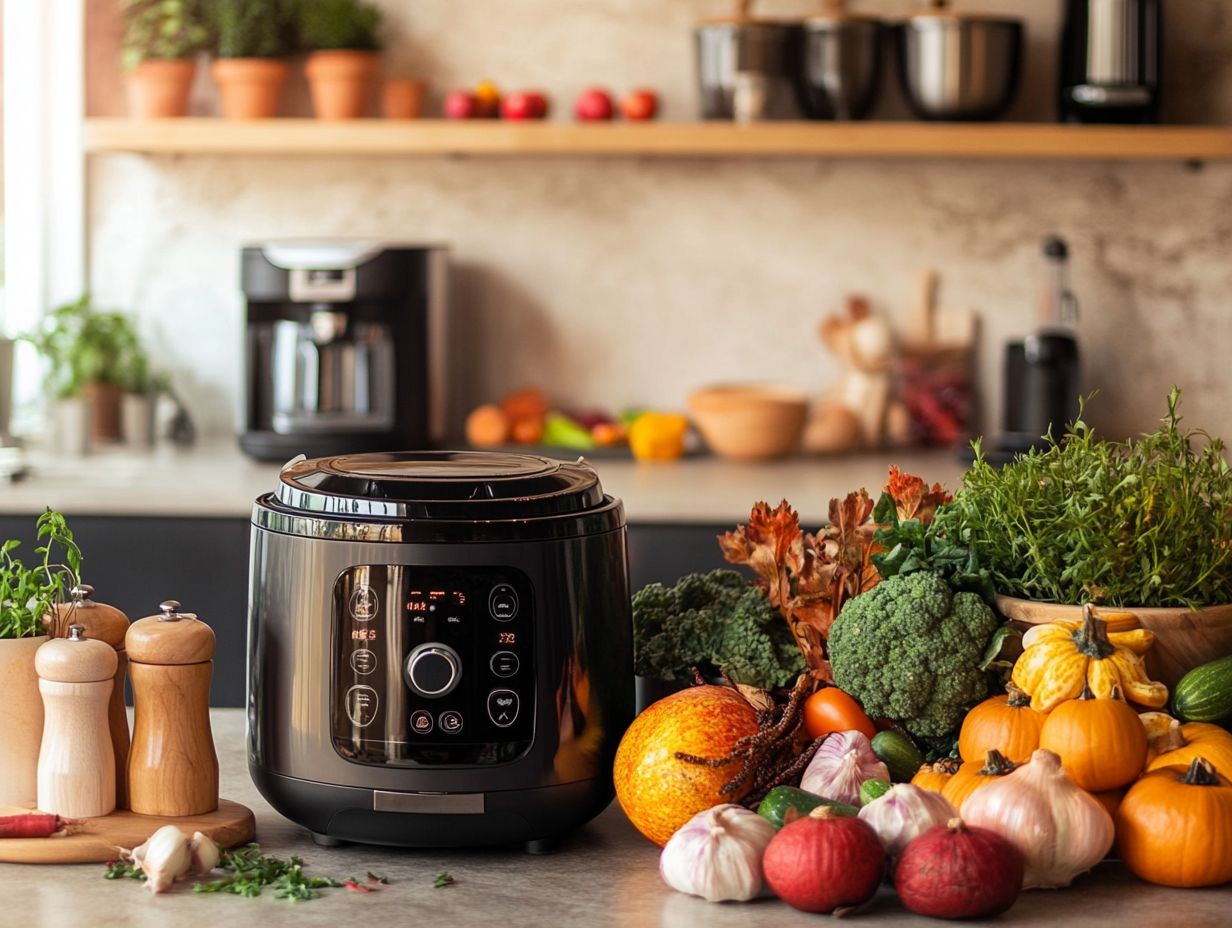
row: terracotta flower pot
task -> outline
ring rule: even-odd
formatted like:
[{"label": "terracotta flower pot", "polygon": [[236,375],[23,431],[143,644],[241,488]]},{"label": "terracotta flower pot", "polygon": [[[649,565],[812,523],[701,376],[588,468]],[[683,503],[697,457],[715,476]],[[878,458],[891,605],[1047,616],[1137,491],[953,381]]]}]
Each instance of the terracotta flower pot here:
[{"label": "terracotta flower pot", "polygon": [[[1172,688],[1188,670],[1232,653],[1232,605],[1218,605],[1195,610],[1185,608],[1107,607],[1108,611],[1130,612],[1137,616],[1140,626],[1154,632],[1156,642],[1145,658],[1153,678]],[[1082,621],[1082,606],[1046,603],[999,595],[996,599],[997,610],[1023,631],[1033,625],[1057,621]]]},{"label": "terracotta flower pot", "polygon": [[305,66],[315,113],[318,118],[326,120],[352,119],[362,117],[367,110],[379,58],[376,52],[339,50],[314,51],[308,55]]},{"label": "terracotta flower pot", "polygon": [[424,86],[423,81],[411,79],[387,79],[382,87],[382,112],[387,119],[414,119],[422,117]]},{"label": "terracotta flower pot", "polygon": [[119,441],[122,437],[121,404],[123,392],[119,386],[102,383],[88,383],[85,388],[85,396],[91,410],[92,437],[95,441],[110,442]]},{"label": "terracotta flower pot", "polygon": [[48,637],[41,636],[32,638],[0,639],[0,806],[34,805],[37,788],[37,768],[43,728],[43,706],[34,665],[34,653]]},{"label": "terracotta flower pot", "polygon": [[130,109],[135,117],[144,118],[184,117],[187,113],[191,88],[195,76],[196,62],[192,59],[157,60],[149,59],[140,62],[128,75],[128,86]]},{"label": "terracotta flower pot", "polygon": [[230,119],[259,119],[277,116],[282,93],[289,71],[289,63],[280,59],[258,58],[225,58],[216,60],[211,64],[211,73],[219,91],[223,116]]}]

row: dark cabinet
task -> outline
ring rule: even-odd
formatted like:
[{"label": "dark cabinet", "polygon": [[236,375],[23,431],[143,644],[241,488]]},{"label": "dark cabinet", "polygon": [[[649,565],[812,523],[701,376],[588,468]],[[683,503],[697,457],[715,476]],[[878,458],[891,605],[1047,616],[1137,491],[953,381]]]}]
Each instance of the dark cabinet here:
[{"label": "dark cabinet", "polygon": [[[84,555],[83,579],[96,587],[97,598],[124,610],[132,620],[156,613],[161,600],[180,600],[185,611],[197,613],[215,629],[217,644],[211,699],[214,706],[243,706],[245,683],[247,584],[249,521],[241,518],[76,516],[69,513],[71,526]],[[714,537],[730,525],[634,524],[629,531],[630,568],[633,591],[650,582],[672,583],[685,573],[722,567],[722,558]],[[15,554],[28,564],[35,560],[34,515],[0,515],[0,538],[18,538],[23,543]]]}]

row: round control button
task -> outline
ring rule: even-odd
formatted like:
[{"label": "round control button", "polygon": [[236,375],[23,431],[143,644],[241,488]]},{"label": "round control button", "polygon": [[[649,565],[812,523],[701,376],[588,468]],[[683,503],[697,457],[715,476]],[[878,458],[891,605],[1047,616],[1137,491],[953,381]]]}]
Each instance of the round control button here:
[{"label": "round control button", "polygon": [[438,720],[442,732],[446,734],[457,734],[462,730],[463,724],[463,719],[462,714],[456,711],[450,710],[441,713]]},{"label": "round control button", "polygon": [[406,675],[408,686],[419,695],[431,698],[444,696],[456,688],[461,676],[461,661],[457,653],[447,645],[436,642],[428,642],[415,647],[408,656],[406,664]]},{"label": "round control button", "polygon": [[517,655],[509,651],[499,651],[492,655],[490,662],[490,668],[497,677],[508,678],[514,676],[518,671],[520,664]]},{"label": "round control button", "polygon": [[434,726],[434,722],[432,714],[426,710],[421,709],[414,712],[410,715],[409,723],[412,733],[422,735],[431,733]]},{"label": "round control button", "polygon": [[357,674],[365,675],[371,674],[376,668],[378,663],[376,654],[372,651],[368,649],[359,649],[352,653],[350,659],[350,664],[352,668]]},{"label": "round control button", "polygon": [[345,698],[345,708],[348,716],[354,725],[361,728],[366,727],[375,719],[379,703],[378,693],[372,687],[365,685],[354,685],[347,690]]},{"label": "round control button", "polygon": [[510,621],[517,615],[519,604],[517,593],[509,584],[502,583],[494,587],[490,594],[489,605],[491,616],[499,621]]},{"label": "round control button", "polygon": [[499,689],[491,692],[487,700],[487,712],[494,725],[503,728],[509,727],[516,721],[519,710],[519,696],[511,690]]},{"label": "round control button", "polygon": [[367,622],[374,618],[379,608],[379,596],[371,587],[361,586],[352,593],[350,600],[350,611],[356,621]]}]

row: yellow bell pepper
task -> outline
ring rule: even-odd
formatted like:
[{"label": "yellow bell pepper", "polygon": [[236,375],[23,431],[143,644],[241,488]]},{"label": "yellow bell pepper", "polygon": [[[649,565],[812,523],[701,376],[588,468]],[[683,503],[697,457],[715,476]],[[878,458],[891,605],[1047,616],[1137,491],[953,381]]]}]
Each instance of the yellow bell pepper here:
[{"label": "yellow bell pepper", "polygon": [[689,422],[684,416],[669,413],[647,412],[639,415],[629,428],[628,439],[631,450],[637,460],[674,460],[680,458],[684,451],[684,440],[687,433]]}]

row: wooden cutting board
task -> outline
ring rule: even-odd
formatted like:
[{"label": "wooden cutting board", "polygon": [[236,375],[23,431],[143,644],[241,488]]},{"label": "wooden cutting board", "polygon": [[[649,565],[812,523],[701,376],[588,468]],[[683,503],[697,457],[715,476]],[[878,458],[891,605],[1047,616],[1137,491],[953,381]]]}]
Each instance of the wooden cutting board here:
[{"label": "wooden cutting board", "polygon": [[[255,834],[255,821],[252,811],[240,804],[223,799],[215,811],[204,815],[175,818],[140,815],[124,809],[107,816],[83,820],[73,828],[74,833],[63,837],[0,839],[0,862],[42,864],[105,862],[117,858],[119,848],[130,849],[143,843],[156,829],[172,823],[188,834],[199,831],[207,835],[222,847],[230,847],[251,841]],[[0,806],[0,816],[30,811],[26,809]]]}]

